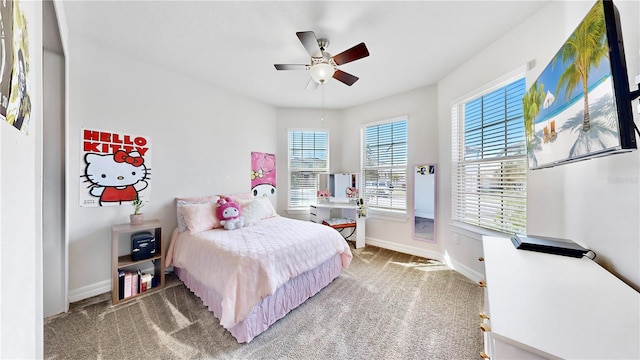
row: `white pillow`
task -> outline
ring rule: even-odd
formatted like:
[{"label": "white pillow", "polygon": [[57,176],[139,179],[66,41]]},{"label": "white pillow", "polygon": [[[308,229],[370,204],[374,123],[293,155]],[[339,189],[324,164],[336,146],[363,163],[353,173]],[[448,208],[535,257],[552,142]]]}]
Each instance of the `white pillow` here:
[{"label": "white pillow", "polygon": [[257,197],[243,207],[241,216],[245,217],[244,218],[244,226],[249,226],[254,225],[258,222],[263,219],[278,216],[270,200],[266,197]]}]

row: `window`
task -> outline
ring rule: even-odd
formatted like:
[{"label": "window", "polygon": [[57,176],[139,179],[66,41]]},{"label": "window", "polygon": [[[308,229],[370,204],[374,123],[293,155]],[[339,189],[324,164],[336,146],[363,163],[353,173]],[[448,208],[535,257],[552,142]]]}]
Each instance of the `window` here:
[{"label": "window", "polygon": [[317,194],[317,175],[321,173],[328,173],[329,169],[329,163],[328,134],[326,131],[295,131],[289,130],[289,173],[290,179],[289,183],[288,206],[289,209],[301,208],[308,208],[311,203],[315,202]]},{"label": "window", "polygon": [[407,202],[407,158],[408,154],[407,147],[407,118],[403,117],[389,120],[374,125],[364,126],[362,130],[362,161],[363,189],[360,193],[369,209],[402,213],[406,214]]},{"label": "window", "polygon": [[467,101],[455,105],[452,110],[452,219],[461,222],[506,233],[526,232],[526,151],[522,102],[522,98],[525,93],[525,78],[520,78],[507,84],[483,93]]}]

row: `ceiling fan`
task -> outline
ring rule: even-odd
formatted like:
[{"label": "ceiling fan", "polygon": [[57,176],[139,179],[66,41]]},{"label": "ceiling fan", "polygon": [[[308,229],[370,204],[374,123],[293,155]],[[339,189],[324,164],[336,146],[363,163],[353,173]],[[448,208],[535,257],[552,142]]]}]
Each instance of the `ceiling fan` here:
[{"label": "ceiling fan", "polygon": [[325,84],[331,77],[349,86],[353,85],[359,78],[343,71],[337,68],[338,66],[369,56],[369,52],[364,43],[361,43],[332,57],[329,53],[325,51],[329,43],[327,39],[323,38],[317,39],[313,31],[296,32],[299,39],[311,57],[311,64],[273,64],[277,70],[310,70],[311,79],[307,85],[307,89],[314,89],[320,84]]}]

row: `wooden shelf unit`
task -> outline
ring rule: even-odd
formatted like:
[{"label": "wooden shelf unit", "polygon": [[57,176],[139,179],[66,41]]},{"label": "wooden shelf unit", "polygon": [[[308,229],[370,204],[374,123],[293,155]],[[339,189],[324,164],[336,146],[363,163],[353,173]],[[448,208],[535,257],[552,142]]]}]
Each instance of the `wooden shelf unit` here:
[{"label": "wooden shelf unit", "polygon": [[[112,301],[113,305],[136,298],[136,297],[154,292],[164,288],[165,284],[164,265],[164,256],[162,242],[162,226],[159,220],[150,220],[138,225],[133,225],[128,223],[113,225],[111,230],[112,236]],[[149,262],[153,263],[154,277],[157,278],[157,286],[138,294],[123,299],[119,299],[118,272],[123,269],[135,269],[139,266]],[[154,234],[155,239],[156,255],[150,258],[137,261],[133,261],[130,253],[126,254],[120,255],[119,243],[122,235],[129,235],[137,232],[149,230]],[[129,239],[128,246],[129,252],[131,249],[131,243]]]}]

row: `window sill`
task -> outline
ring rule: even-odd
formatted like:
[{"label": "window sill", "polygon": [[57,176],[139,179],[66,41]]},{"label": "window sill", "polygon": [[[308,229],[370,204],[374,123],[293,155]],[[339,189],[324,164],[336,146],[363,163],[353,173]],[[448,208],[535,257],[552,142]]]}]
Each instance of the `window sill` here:
[{"label": "window sill", "polygon": [[507,237],[512,235],[510,234],[504,233],[475,226],[464,223],[454,221],[449,223],[453,231],[458,233],[465,234],[471,237],[476,237],[481,241],[482,236],[503,237]]},{"label": "window sill", "polygon": [[390,211],[377,210],[373,209],[367,209],[367,218],[370,218],[390,221],[401,222],[407,222],[408,218],[407,213]]},{"label": "window sill", "polygon": [[308,207],[306,208],[290,208],[286,210],[287,214],[292,215],[308,215],[310,212]]}]

